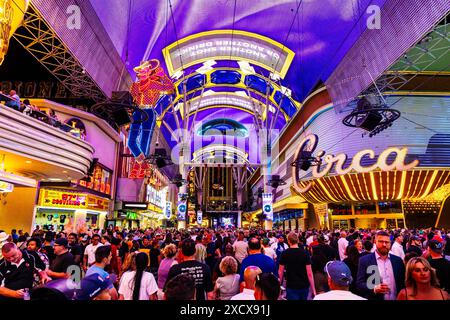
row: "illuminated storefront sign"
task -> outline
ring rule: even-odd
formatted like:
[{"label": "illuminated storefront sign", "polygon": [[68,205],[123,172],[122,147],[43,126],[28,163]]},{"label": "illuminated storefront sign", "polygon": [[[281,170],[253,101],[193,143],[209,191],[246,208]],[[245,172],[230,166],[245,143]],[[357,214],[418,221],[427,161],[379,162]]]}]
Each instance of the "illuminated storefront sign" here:
[{"label": "illuminated storefront sign", "polygon": [[168,187],[163,188],[159,190],[156,190],[152,185],[148,184],[147,187],[147,191],[146,200],[147,202],[156,206],[160,208],[164,208],[166,201],[167,194],[168,190]]},{"label": "illuminated storefront sign", "polygon": [[109,208],[109,200],[94,196],[90,195],[87,195],[88,203],[88,207],[90,210],[107,211]]},{"label": "illuminated storefront sign", "polygon": [[73,182],[79,185],[90,189],[107,194],[111,194],[111,189],[112,171],[105,169],[101,165],[97,164],[94,168],[91,180],[89,182],[84,180],[78,180]]},{"label": "illuminated storefront sign", "polygon": [[182,39],[166,47],[163,51],[168,71],[171,76],[182,68],[185,68],[195,64],[210,60],[244,60],[264,68],[278,74],[282,77],[285,76],[294,56],[294,52],[277,42],[269,38],[253,33],[236,30],[216,30],[195,34]]},{"label": "illuminated storefront sign", "polygon": [[87,208],[87,194],[80,194],[74,193],[64,192],[53,190],[41,190],[40,194],[39,205],[42,206],[64,208]]},{"label": "illuminated storefront sign", "polygon": [[107,211],[109,208],[109,200],[92,195],[75,193],[53,190],[42,189],[40,192],[38,205],[44,207],[66,208],[81,209],[85,209],[101,211]]},{"label": "illuminated storefront sign", "polygon": [[[372,149],[367,149],[357,152],[353,158],[351,164],[346,168],[342,168],[347,159],[347,155],[342,153],[335,156],[330,154],[326,156],[324,151],[317,152],[317,160],[322,160],[322,170],[320,165],[312,166],[312,174],[314,178],[321,178],[329,174],[334,165],[336,175],[344,175],[353,171],[360,173],[365,173],[374,171],[379,168],[382,171],[391,171],[395,170],[400,171],[410,170],[419,165],[419,161],[415,160],[405,165],[405,161],[408,150],[407,148],[400,148],[392,147],[381,152],[375,164],[368,166],[362,166],[361,161],[363,157],[368,157],[375,160],[375,153]],[[314,133],[304,138],[299,145],[294,155],[295,162],[301,161],[302,152],[306,150],[313,155],[318,143],[318,137]],[[305,193],[312,187],[313,182],[308,183],[305,187],[301,187],[298,183],[298,168],[294,166],[292,169],[293,186],[298,193]],[[396,154],[394,159],[390,164],[386,161],[391,154]]]}]

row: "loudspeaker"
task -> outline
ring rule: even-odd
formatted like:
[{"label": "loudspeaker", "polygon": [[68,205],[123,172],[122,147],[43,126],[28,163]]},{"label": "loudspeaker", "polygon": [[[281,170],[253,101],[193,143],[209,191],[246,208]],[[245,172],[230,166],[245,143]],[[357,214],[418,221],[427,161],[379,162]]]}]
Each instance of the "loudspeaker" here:
[{"label": "loudspeaker", "polygon": [[310,168],[311,164],[310,157],[311,159],[312,153],[311,151],[301,151],[297,159],[296,164],[297,167],[304,171],[306,171]]},{"label": "loudspeaker", "polygon": [[158,156],[164,157],[168,156],[167,155],[166,149],[162,148],[155,148],[154,154]]},{"label": "loudspeaker", "polygon": [[114,111],[112,114],[113,121],[119,126],[123,126],[128,124],[131,123],[131,119],[127,109],[123,108],[120,108],[120,109]]},{"label": "loudspeaker", "polygon": [[156,160],[156,165],[158,168],[162,168],[166,166],[167,164],[164,158],[160,157],[159,156]]},{"label": "loudspeaker", "polygon": [[278,175],[272,175],[271,178],[271,187],[276,188],[274,189],[278,188],[280,181],[280,176]]},{"label": "loudspeaker", "polygon": [[381,122],[382,118],[382,117],[378,112],[374,111],[369,111],[364,115],[360,116],[356,121],[356,126],[363,129],[367,131],[371,131],[375,129],[377,125]]}]

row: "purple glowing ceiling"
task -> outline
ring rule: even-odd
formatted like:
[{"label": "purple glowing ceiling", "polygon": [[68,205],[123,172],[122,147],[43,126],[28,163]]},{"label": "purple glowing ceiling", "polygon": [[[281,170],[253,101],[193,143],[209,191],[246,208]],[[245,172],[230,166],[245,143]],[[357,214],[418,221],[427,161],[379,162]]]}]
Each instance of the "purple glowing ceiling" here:
[{"label": "purple glowing ceiling", "polygon": [[[252,33],[270,40],[264,44],[278,46],[281,55],[286,52],[283,62],[288,61],[283,70],[278,70],[281,75],[280,85],[291,90],[291,98],[282,100],[281,86],[274,92],[268,117],[271,122],[273,117],[276,131],[282,129],[298,108],[298,104],[321,82],[325,82],[334,69],[366,28],[366,22],[370,14],[366,12],[369,5],[383,6],[386,0],[280,0],[274,1],[212,0],[90,0],[100,19],[131,74],[134,78],[133,68],[148,59],[158,59],[167,72],[177,70],[178,60],[166,65],[162,49],[169,48],[182,52],[181,39],[200,33],[207,33],[214,30],[231,30],[241,34]],[[255,75],[243,71],[247,68],[235,61],[227,61],[226,56],[219,54],[213,69],[224,67],[234,71],[227,73],[222,81],[240,81],[240,84],[216,86],[213,73],[206,76],[202,85],[207,86],[209,91],[217,95],[229,94],[234,95],[234,91],[245,91],[245,86],[251,87],[247,81],[252,82],[255,90],[249,94],[263,104],[265,100],[264,95],[265,90],[258,81],[269,76],[269,71],[261,64],[249,62]],[[253,122],[253,114],[243,102],[236,101],[237,105],[215,104],[210,99],[203,101],[195,121],[201,123],[219,118],[225,118],[242,123],[250,131],[254,131]],[[171,138],[178,125],[174,115],[180,118],[180,112],[165,112],[161,130],[172,149],[178,143]],[[187,76],[203,65],[207,74],[209,66],[203,64],[207,58],[199,62],[193,61],[185,67],[180,60]],[[251,155],[258,153],[252,139],[245,138],[247,143],[241,148]],[[200,95],[200,87],[189,93],[189,100]],[[178,92],[175,103],[180,103],[182,95]],[[282,106],[278,114],[274,103]],[[193,143],[193,152],[199,148],[198,144]],[[271,64],[274,70],[280,66]],[[215,142],[206,142],[207,145]],[[170,55],[168,49],[166,56]]]},{"label": "purple glowing ceiling", "polygon": [[284,85],[292,89],[299,102],[309,93],[320,80],[324,82],[361,33],[366,27],[366,21],[369,16],[366,10],[369,5],[383,5],[386,0],[303,0],[251,1],[237,0],[235,9],[235,1],[231,0],[111,0],[90,0],[104,26],[124,61],[128,61],[129,72],[143,60],[154,58],[164,61],[162,49],[181,38],[201,32],[223,29],[241,30],[259,34],[272,39],[294,51],[295,56],[291,66],[287,73]]}]

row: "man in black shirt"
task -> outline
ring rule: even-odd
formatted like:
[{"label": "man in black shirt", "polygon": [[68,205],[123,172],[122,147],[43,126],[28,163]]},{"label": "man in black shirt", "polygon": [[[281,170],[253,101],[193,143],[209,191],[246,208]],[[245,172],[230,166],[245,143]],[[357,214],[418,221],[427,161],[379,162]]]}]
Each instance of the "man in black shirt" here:
[{"label": "man in black shirt", "polygon": [[195,251],[196,253],[195,244],[196,246],[194,239],[188,238],[182,241],[181,251],[184,259],[184,261],[171,267],[167,279],[166,284],[173,278],[180,274],[186,274],[190,276],[195,279],[196,295],[196,301],[202,301],[207,299],[206,293],[208,293],[208,296],[213,293],[213,287],[210,268],[205,264],[199,262],[195,260]]},{"label": "man in black shirt", "polygon": [[74,259],[73,255],[69,252],[68,247],[68,240],[64,238],[60,238],[55,241],[54,247],[54,251],[56,256],[52,263],[51,262],[50,268],[46,271],[49,276],[54,279],[65,278],[69,278],[68,267],[76,265]]},{"label": "man in black shirt", "polygon": [[429,260],[431,267],[436,270],[436,275],[439,280],[440,286],[442,289],[450,293],[450,261],[449,261],[443,257],[443,243],[436,240],[429,240],[427,245],[428,245]]},{"label": "man in black shirt", "polygon": [[44,283],[51,280],[45,272],[45,265],[36,252],[29,252],[26,250],[20,251],[14,243],[7,243],[2,248],[2,252],[3,258],[0,262],[0,299],[10,298],[14,298],[18,299],[23,298],[23,289],[27,288],[31,289],[33,284],[35,272],[39,273],[42,282]]},{"label": "man in black shirt", "polygon": [[418,255],[416,256],[422,256],[423,253],[421,247],[421,242],[419,237],[417,236],[412,236],[410,242],[411,240],[409,248],[407,249],[405,253],[414,252]]},{"label": "man in black shirt", "polygon": [[49,231],[45,234],[44,243],[41,250],[44,254],[46,254],[49,260],[50,265],[55,257],[54,249],[52,245],[53,239],[54,241],[54,236],[53,232]]},{"label": "man in black shirt", "polygon": [[129,248],[127,243],[124,239],[124,235],[122,232],[118,232],[116,233],[116,237],[120,242],[119,249],[118,251],[121,262],[122,263],[124,262],[129,251]]},{"label": "man in black shirt", "polygon": [[284,271],[286,269],[286,295],[287,300],[307,300],[310,287],[314,296],[316,294],[310,256],[308,252],[298,246],[298,236],[294,231],[288,234],[288,243],[290,247],[281,254],[279,265],[279,277],[282,283]]},{"label": "man in black shirt", "polygon": [[80,265],[82,261],[83,253],[83,251],[81,247],[77,242],[78,242],[77,235],[76,233],[70,233],[68,237],[69,248],[68,248],[74,259],[75,264]]}]

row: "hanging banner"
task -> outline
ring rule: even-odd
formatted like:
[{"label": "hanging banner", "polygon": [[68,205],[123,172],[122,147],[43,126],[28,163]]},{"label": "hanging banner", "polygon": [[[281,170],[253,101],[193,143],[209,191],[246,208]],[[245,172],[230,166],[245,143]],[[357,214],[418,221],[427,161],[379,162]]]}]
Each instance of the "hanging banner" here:
[{"label": "hanging banner", "polygon": [[186,220],[186,216],[187,208],[186,200],[182,200],[187,198],[187,195],[179,194],[178,196],[177,215],[177,219],[181,221],[185,221]]},{"label": "hanging banner", "polygon": [[165,210],[165,215],[166,219],[170,219],[172,212],[172,204],[169,200],[168,202],[167,200]]},{"label": "hanging banner", "polygon": [[197,211],[197,222],[200,226],[202,223],[202,211]]},{"label": "hanging banner", "polygon": [[267,215],[266,216],[266,220],[268,220],[272,221],[273,219],[273,209],[272,205],[273,195],[272,193],[264,193],[262,194],[263,204],[263,214]]}]

